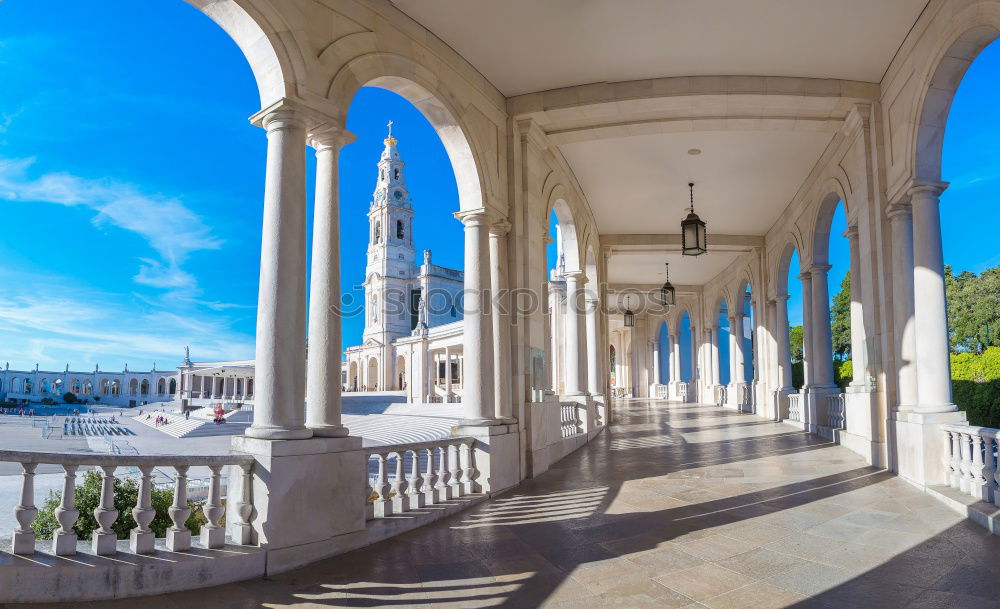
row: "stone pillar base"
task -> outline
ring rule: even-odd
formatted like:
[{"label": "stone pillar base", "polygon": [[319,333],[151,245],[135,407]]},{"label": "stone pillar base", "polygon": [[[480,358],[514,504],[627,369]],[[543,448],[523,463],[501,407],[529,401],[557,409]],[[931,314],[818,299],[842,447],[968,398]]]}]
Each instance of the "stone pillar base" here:
[{"label": "stone pillar base", "polygon": [[506,425],[472,426],[460,425],[455,433],[459,436],[469,436],[476,439],[474,450],[474,466],[476,470],[473,492],[495,493],[514,486],[519,482],[520,466],[520,442],[518,425]]},{"label": "stone pillar base", "polygon": [[52,548],[52,553],[58,556],[67,556],[76,554],[77,539],[77,535],[71,532],[67,533],[57,531],[53,533]]},{"label": "stone pillar base", "polygon": [[142,533],[138,532],[133,529],[130,533],[130,542],[129,544],[131,552],[137,554],[147,554],[154,552],[155,542],[155,534],[151,531]]},{"label": "stone pillar base", "polygon": [[[251,493],[254,511],[250,518],[251,542],[269,551],[268,573],[278,573],[327,556],[334,551],[333,537],[363,531],[365,527],[365,496],[367,485],[366,458],[360,437],[327,438],[317,437],[294,441],[276,441],[240,436],[232,439],[233,452],[251,455],[257,460],[253,470]],[[226,494],[231,497],[242,497],[243,476],[230,476],[230,486]],[[235,523],[240,520],[235,508],[237,502],[230,500],[227,504],[227,523]],[[234,539],[240,532],[231,529]]]},{"label": "stone pillar base", "polygon": [[109,533],[105,534],[94,531],[92,538],[92,552],[97,555],[114,555],[117,551],[117,537],[115,533]]},{"label": "stone pillar base", "polygon": [[919,486],[937,485],[946,483],[943,476],[944,438],[940,426],[944,424],[967,424],[967,418],[964,412],[953,412],[928,414],[896,411],[892,414],[895,431],[895,458],[890,458],[892,469],[902,477]]},{"label": "stone pillar base", "polygon": [[168,550],[175,551],[188,551],[191,547],[191,543],[192,535],[190,530],[175,530],[169,527],[166,532],[166,546]]},{"label": "stone pillar base", "polygon": [[30,531],[15,531],[12,536],[12,554],[27,555],[34,554],[36,535]]},{"label": "stone pillar base", "polygon": [[200,538],[200,543],[205,548],[217,548],[225,546],[225,529],[221,527],[210,528],[206,525],[201,527]]}]

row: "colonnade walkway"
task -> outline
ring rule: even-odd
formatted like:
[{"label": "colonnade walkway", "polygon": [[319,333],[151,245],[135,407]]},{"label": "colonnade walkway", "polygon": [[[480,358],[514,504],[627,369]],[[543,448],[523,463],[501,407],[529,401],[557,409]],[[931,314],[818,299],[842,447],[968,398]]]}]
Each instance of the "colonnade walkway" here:
[{"label": "colonnade walkway", "polygon": [[273,578],[147,599],[91,604],[95,607],[194,608],[327,608],[331,607],[508,608],[686,607],[909,608],[1000,607],[1000,540],[888,472],[870,467],[849,450],[779,423],[710,406],[634,400],[615,406],[616,421],[606,432],[543,475],[469,511],[381,543]]}]

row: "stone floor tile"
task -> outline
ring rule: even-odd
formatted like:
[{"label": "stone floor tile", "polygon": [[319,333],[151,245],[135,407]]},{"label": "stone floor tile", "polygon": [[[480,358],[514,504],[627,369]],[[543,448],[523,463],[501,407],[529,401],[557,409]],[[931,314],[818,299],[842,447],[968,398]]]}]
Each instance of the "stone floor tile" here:
[{"label": "stone floor tile", "polygon": [[691,598],[698,602],[702,602],[754,582],[752,578],[740,574],[712,564],[706,564],[656,578],[656,581],[683,595]]},{"label": "stone floor tile", "polygon": [[765,579],[801,564],[801,559],[790,555],[763,548],[758,548],[748,552],[736,555],[716,563],[735,572],[757,579]]},{"label": "stone floor tile", "polygon": [[985,599],[975,596],[935,590],[925,590],[913,600],[910,604],[906,605],[907,609],[1000,609],[1000,600]]},{"label": "stone floor tile", "polygon": [[676,547],[696,557],[711,562],[722,560],[753,549],[759,546],[753,543],[734,539],[720,534],[716,534],[700,539],[680,544]]},{"label": "stone floor tile", "polygon": [[853,579],[854,575],[843,569],[805,560],[802,564],[770,577],[765,581],[769,583],[803,596],[811,596],[821,594]]},{"label": "stone floor tile", "polygon": [[743,609],[752,607],[754,609],[782,609],[786,607],[798,606],[797,603],[803,600],[803,596],[764,582],[756,582],[743,587],[705,601],[706,605],[712,609]]}]

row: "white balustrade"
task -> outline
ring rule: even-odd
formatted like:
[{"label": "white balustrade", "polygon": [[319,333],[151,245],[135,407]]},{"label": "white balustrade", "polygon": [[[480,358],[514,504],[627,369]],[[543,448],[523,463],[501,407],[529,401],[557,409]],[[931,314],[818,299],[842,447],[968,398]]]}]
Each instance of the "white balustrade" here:
[{"label": "white balustrade", "polygon": [[802,393],[792,393],[787,396],[788,402],[788,420],[798,422],[802,422]]},{"label": "white balustrade", "polygon": [[688,398],[688,383],[684,382],[681,382],[677,384],[678,397],[682,402],[686,402]]},{"label": "white balustrade", "polygon": [[582,422],[578,414],[578,404],[574,402],[560,403],[560,413],[561,437],[565,438],[573,436],[582,432]]},{"label": "white balustrade", "polygon": [[840,429],[845,428],[846,420],[845,421],[846,407],[846,396],[843,392],[838,394],[832,395],[826,397],[827,415],[828,426],[833,429]]},{"label": "white balustrade", "polygon": [[422,442],[373,447],[366,449],[368,466],[374,466],[376,471],[368,473],[367,505],[366,518],[371,520],[416,510],[428,505],[439,504],[474,493],[474,477],[476,472],[473,462],[474,438],[462,437]]},{"label": "white balustrade", "polygon": [[728,386],[724,385],[717,385],[715,388],[716,400],[716,404],[720,407],[724,406],[728,400]]},{"label": "white balustrade", "polygon": [[953,488],[981,500],[1000,506],[1000,494],[996,491],[1000,485],[1000,473],[997,466],[998,437],[1000,430],[966,425],[942,425],[942,435],[944,482]]},{"label": "white balustrade", "polygon": [[191,549],[191,533],[184,525],[191,512],[187,499],[187,470],[193,466],[207,466],[212,472],[208,498],[203,510],[209,523],[202,527],[201,545],[206,548],[217,548],[225,545],[225,529],[219,524],[223,513],[221,490],[221,469],[229,465],[241,466],[243,495],[235,500],[236,512],[241,520],[233,523],[234,543],[246,545],[251,541],[249,518],[253,511],[250,492],[254,458],[243,455],[207,456],[179,456],[71,454],[18,451],[0,451],[0,461],[20,463],[23,471],[20,498],[13,511],[17,525],[13,530],[12,553],[20,555],[30,555],[36,551],[36,537],[30,526],[39,512],[34,504],[34,474],[39,464],[53,464],[62,466],[64,475],[59,505],[55,510],[55,517],[60,526],[53,534],[52,553],[59,556],[71,556],[77,552],[77,536],[73,528],[80,515],[75,505],[76,476],[79,468],[91,466],[101,469],[101,495],[94,516],[99,526],[92,536],[92,552],[99,555],[113,555],[117,553],[117,537],[112,527],[119,515],[114,502],[115,471],[135,467],[140,473],[138,499],[130,512],[138,525],[130,531],[129,549],[135,554],[149,554],[155,551],[154,532],[148,527],[156,515],[151,503],[153,469],[159,467],[171,467],[175,470],[174,501],[168,512],[173,524],[167,531],[166,547],[173,551],[184,552]]},{"label": "white balustrade", "polygon": [[665,384],[654,384],[654,394],[657,399],[667,399],[668,397],[669,386]]}]

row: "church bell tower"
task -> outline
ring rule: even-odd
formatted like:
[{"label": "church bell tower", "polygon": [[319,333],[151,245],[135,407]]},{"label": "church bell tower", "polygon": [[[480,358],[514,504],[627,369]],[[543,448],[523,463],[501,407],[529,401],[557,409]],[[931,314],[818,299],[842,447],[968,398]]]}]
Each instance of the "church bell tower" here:
[{"label": "church bell tower", "polygon": [[370,235],[367,259],[365,290],[366,301],[365,305],[366,319],[364,334],[365,343],[372,339],[386,346],[396,338],[409,335],[411,328],[411,286],[416,276],[415,253],[412,232],[413,208],[404,178],[404,165],[397,147],[398,142],[392,135],[392,124],[390,120],[378,168],[378,177],[369,211]]}]

